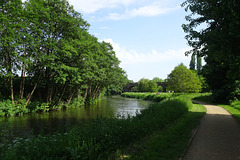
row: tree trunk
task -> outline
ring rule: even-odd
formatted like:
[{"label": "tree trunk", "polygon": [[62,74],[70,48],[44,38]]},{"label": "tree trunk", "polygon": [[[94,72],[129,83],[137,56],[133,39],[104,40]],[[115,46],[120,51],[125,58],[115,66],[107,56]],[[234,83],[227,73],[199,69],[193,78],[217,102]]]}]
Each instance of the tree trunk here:
[{"label": "tree trunk", "polygon": [[67,105],[69,105],[71,101],[74,94],[74,91],[73,93],[72,88],[69,92],[69,97],[67,103]]},{"label": "tree trunk", "polygon": [[99,88],[97,84],[94,90],[92,95],[92,99],[95,99],[98,92],[98,88]]},{"label": "tree trunk", "polygon": [[[24,69],[22,69],[21,78],[20,87],[19,98],[22,99],[24,94],[25,78],[25,73]],[[23,65],[24,65],[24,64],[23,63]]]},{"label": "tree trunk", "polygon": [[58,87],[54,87],[56,88],[53,90],[55,90],[54,95],[52,99],[53,101],[51,103],[54,101],[57,96],[58,92]]},{"label": "tree trunk", "polygon": [[11,99],[13,105],[14,103],[14,95],[13,84],[13,80],[10,76],[9,81],[9,82],[11,93]]},{"label": "tree trunk", "polygon": [[53,102],[52,101],[53,87],[55,86],[51,85],[51,86],[52,87],[48,86],[47,101],[45,102],[49,103]]},{"label": "tree trunk", "polygon": [[62,91],[61,95],[57,103],[56,104],[57,107],[61,101],[67,87],[68,83],[68,82],[69,81],[65,82],[64,87]]},{"label": "tree trunk", "polygon": [[37,82],[34,87],[31,93],[28,95],[26,103],[26,107],[28,105],[30,101],[32,96],[38,85],[39,84],[41,75],[39,75]]},{"label": "tree trunk", "polygon": [[85,92],[83,99],[85,101],[87,97],[88,87],[87,89],[86,87]]},{"label": "tree trunk", "polygon": [[14,92],[13,85],[12,70],[12,63],[10,53],[8,53],[8,62],[7,60],[8,65],[7,69],[8,75],[9,76],[8,79],[10,88],[11,98],[12,104],[14,104]]},{"label": "tree trunk", "polygon": [[[24,94],[25,79],[25,65],[23,61],[22,65],[22,69],[21,78],[20,87],[19,98],[22,99]],[[24,52],[24,58],[26,55],[26,49]]]}]

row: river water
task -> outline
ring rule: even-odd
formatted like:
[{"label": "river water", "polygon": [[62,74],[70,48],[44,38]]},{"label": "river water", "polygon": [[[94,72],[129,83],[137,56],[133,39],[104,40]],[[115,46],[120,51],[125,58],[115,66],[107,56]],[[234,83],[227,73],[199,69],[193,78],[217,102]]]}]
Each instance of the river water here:
[{"label": "river water", "polygon": [[115,117],[121,118],[119,117],[134,116],[138,112],[143,109],[147,108],[152,102],[140,100],[138,99],[124,98],[120,96],[110,96],[106,97],[103,97],[97,104],[89,106],[73,108],[54,112],[44,113],[39,114],[37,113],[22,116],[18,117],[8,117],[0,118],[0,133],[8,131],[10,135],[15,136],[19,136],[27,134],[46,133],[52,133],[50,132],[65,130],[73,125],[81,124],[91,119],[95,119],[98,117],[104,117],[108,118]]}]

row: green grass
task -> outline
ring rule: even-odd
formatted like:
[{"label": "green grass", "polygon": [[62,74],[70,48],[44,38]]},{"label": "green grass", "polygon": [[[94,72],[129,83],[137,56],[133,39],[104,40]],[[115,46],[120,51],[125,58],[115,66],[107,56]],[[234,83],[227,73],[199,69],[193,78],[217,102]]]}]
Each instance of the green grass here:
[{"label": "green grass", "polygon": [[[90,160],[88,159],[96,160],[114,159],[118,157],[120,152],[122,151],[130,145],[135,143],[141,139],[153,135],[153,133],[165,132],[165,130],[179,119],[188,113],[188,110],[192,108],[192,104],[189,99],[181,98],[172,98],[152,105],[147,109],[142,111],[136,117],[123,119],[119,119],[113,118],[111,119],[99,118],[95,120],[91,120],[87,123],[71,128],[65,133],[56,133],[49,135],[41,135],[17,138],[12,141],[6,141],[5,136],[0,134],[0,159],[8,160],[35,159],[73,159]],[[167,146],[167,143],[161,145]],[[175,132],[176,136],[177,132]]]},{"label": "green grass", "polygon": [[201,95],[195,97],[194,100],[196,100],[210,104],[212,104],[220,106],[227,110],[230,114],[232,114],[240,123],[240,106],[239,108],[240,101],[234,101],[230,104],[229,105],[216,103],[215,101],[214,104],[211,100],[211,94],[209,93],[204,95],[199,96]]},{"label": "green grass", "polygon": [[178,159],[182,156],[188,145],[190,139],[192,135],[193,131],[198,125],[200,120],[207,110],[201,105],[194,104],[190,111],[184,115],[184,116],[177,120],[172,124],[168,126],[163,130],[158,132],[154,132],[152,135],[147,137],[136,143],[127,149],[129,151],[125,151],[124,156],[125,154],[126,159],[139,160],[152,160],[161,159],[174,160]]},{"label": "green grass", "polygon": [[132,92],[126,92],[121,95],[121,96],[129,98],[134,98],[146,100],[150,100],[152,101],[159,102],[165,99],[173,97],[175,97],[177,96],[172,93],[158,93],[160,94],[152,93],[148,93]]},{"label": "green grass", "polygon": [[132,92],[126,92],[121,95],[121,96],[129,98],[135,98],[139,99],[155,101],[156,102],[160,102],[165,99],[175,97],[186,97],[191,99],[198,98],[204,99],[204,97],[206,101],[207,98],[206,97],[208,97],[212,94],[210,93],[187,93],[189,94],[183,93],[184,94],[178,93],[157,93],[159,94],[153,93],[148,93]]},{"label": "green grass", "polygon": [[220,104],[219,106],[223,107],[225,109],[230,113],[236,118],[237,118],[237,119],[240,123],[240,110],[233,107],[229,105],[224,105]]}]

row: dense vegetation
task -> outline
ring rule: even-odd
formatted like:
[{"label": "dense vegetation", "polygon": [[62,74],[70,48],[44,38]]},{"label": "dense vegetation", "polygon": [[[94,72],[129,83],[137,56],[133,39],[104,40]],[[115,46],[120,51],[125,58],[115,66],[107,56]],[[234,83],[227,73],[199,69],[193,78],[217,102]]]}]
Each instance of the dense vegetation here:
[{"label": "dense vegetation", "polygon": [[[138,155],[138,153],[129,153],[128,146],[146,137],[150,137],[155,138],[156,135],[160,135],[163,139],[159,140],[157,144],[161,144],[160,151],[157,152],[167,160],[170,156],[175,159],[180,157],[184,151],[191,135],[192,129],[197,125],[200,118],[203,114],[202,111],[195,115],[188,111],[192,111],[193,106],[189,98],[173,98],[162,101],[162,102],[151,105],[148,109],[142,111],[136,117],[123,119],[107,119],[101,118],[90,121],[84,125],[80,125],[70,129],[64,133],[56,133],[52,135],[46,135],[30,136],[22,138],[17,138],[13,141],[9,141],[1,134],[0,159],[12,159],[10,160],[19,159],[109,159],[117,159],[123,154],[128,154],[130,159]],[[169,155],[164,154],[166,150],[173,150]],[[176,136],[179,132],[184,133],[185,136]],[[170,140],[170,139],[174,140],[170,143],[163,142],[166,140]],[[178,142],[179,146],[176,148],[175,142],[174,141]],[[177,154],[170,154],[176,151],[177,149]],[[191,119],[188,114],[192,115]],[[185,122],[189,122],[187,126]],[[155,158],[153,154],[153,159]]]},{"label": "dense vegetation", "polygon": [[163,89],[161,85],[158,86],[157,82],[163,82],[163,80],[157,77],[156,77],[154,78],[152,79],[154,80],[148,80],[150,79],[143,78],[139,80],[137,86],[136,86],[133,88],[132,89],[133,92],[155,92],[162,91]]},{"label": "dense vegetation", "polygon": [[119,89],[126,80],[125,72],[119,66],[119,62],[111,45],[105,42],[99,42],[98,39],[88,33],[89,24],[82,18],[81,14],[75,11],[66,0],[30,0],[24,3],[20,0],[2,0],[0,3],[0,51],[0,99],[5,99],[0,104],[0,116],[9,115],[17,115],[23,113],[35,111],[45,111],[53,109],[57,109],[59,105],[63,105],[67,106],[71,104],[77,105],[98,99],[104,88],[108,89],[115,88]]},{"label": "dense vegetation", "polygon": [[173,71],[169,74],[167,80],[166,79],[168,86],[168,90],[171,90],[177,93],[197,93],[201,91],[202,87],[201,81],[200,80],[196,73],[189,69],[187,69],[187,67],[182,64],[176,66]]},{"label": "dense vegetation", "polygon": [[235,0],[186,0],[182,5],[190,14],[185,19],[190,23],[183,25],[183,29],[187,34],[186,38],[189,44],[193,49],[185,54],[192,54],[198,57],[204,57],[206,64],[203,68],[202,73],[206,78],[206,80],[213,93],[212,97],[215,102],[227,101],[232,100],[236,100],[240,99],[240,64],[239,66],[240,58],[240,22],[240,2]]},{"label": "dense vegetation", "polygon": [[154,93],[140,93],[130,92],[126,92],[122,94],[121,95],[121,96],[129,98],[134,98],[146,100],[150,100],[156,102],[160,102],[165,99],[175,97],[179,95],[180,94],[174,94],[174,95],[171,93],[162,93],[158,94]]}]

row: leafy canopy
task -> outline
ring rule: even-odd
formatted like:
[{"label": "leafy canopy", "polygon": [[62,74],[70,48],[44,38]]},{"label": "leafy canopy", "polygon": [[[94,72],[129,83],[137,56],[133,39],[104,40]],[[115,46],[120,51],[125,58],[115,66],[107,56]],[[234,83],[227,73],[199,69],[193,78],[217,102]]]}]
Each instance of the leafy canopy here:
[{"label": "leafy canopy", "polygon": [[201,91],[201,84],[200,80],[194,71],[192,71],[182,64],[176,66],[172,72],[168,75],[167,82],[168,86],[168,90],[171,90],[178,93],[191,93],[195,92],[197,93]]},{"label": "leafy canopy", "polygon": [[[206,64],[203,68],[203,72],[206,78],[207,78],[207,82],[211,88],[216,99],[216,100],[227,99],[225,98],[231,99],[234,97],[240,98],[240,94],[234,94],[239,88],[238,82],[240,79],[240,30],[239,31],[240,25],[240,1],[232,0],[186,0],[182,5],[186,11],[191,12],[186,18],[188,24],[183,24],[183,30],[187,33],[186,38],[189,44],[193,49],[185,53],[188,54],[196,54],[200,56],[205,57]],[[201,31],[198,27],[203,28]]]}]

